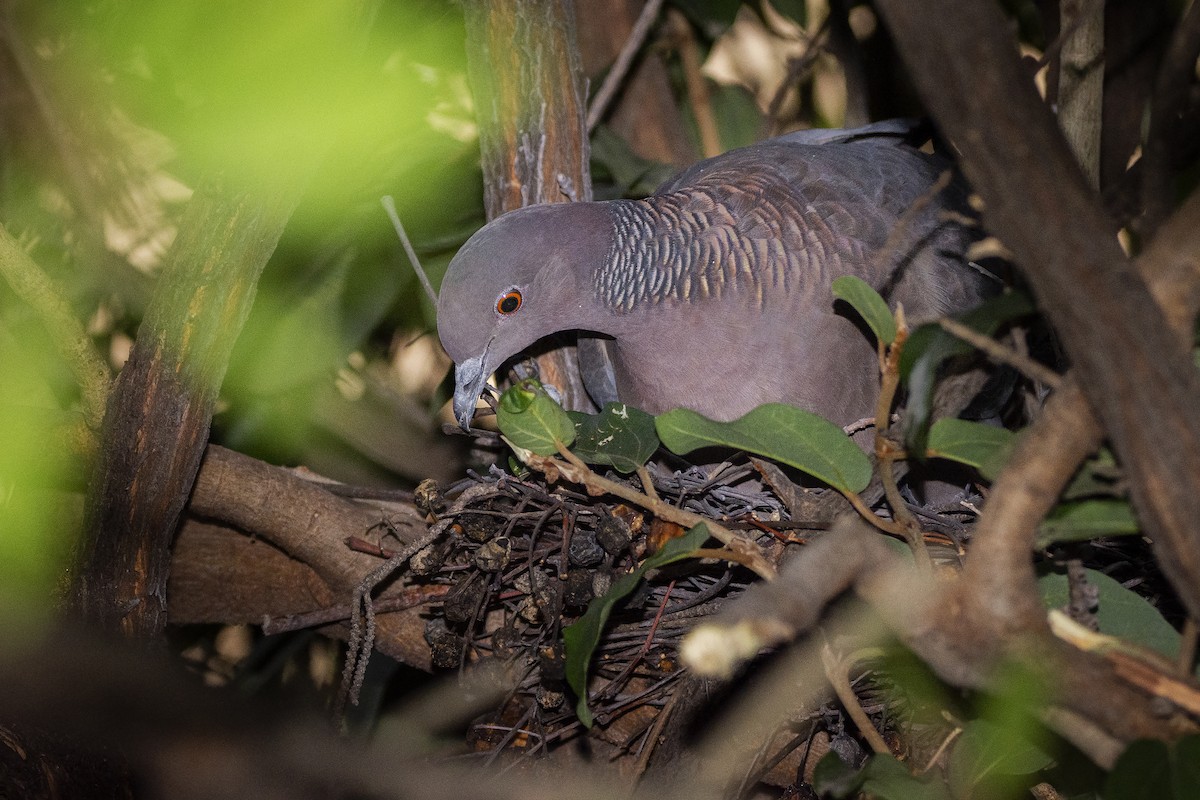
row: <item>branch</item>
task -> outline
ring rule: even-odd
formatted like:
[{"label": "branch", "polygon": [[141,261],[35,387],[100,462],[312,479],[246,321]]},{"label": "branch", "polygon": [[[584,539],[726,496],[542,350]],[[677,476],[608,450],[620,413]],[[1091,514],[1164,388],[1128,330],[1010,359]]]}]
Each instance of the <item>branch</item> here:
[{"label": "branch", "polygon": [[[987,690],[1004,662],[1015,662],[1039,677],[1051,691],[1051,711],[1045,721],[1102,764],[1110,766],[1119,748],[1101,746],[1115,738],[1125,742],[1144,737],[1172,738],[1194,726],[1179,715],[1164,718],[1138,687],[1123,679],[1114,665],[1055,639],[1045,627],[1043,612],[1025,628],[1002,631],[994,629],[995,616],[989,609],[962,602],[974,588],[968,574],[956,579],[928,578],[907,564],[862,523],[847,517],[829,535],[820,538],[787,563],[776,582],[754,584],[745,594],[725,606],[716,617],[700,625],[685,641],[680,656],[699,674],[729,676],[737,663],[769,647],[795,638],[821,621],[827,606],[849,588],[867,601],[897,636],[942,677],[957,686]],[[787,703],[765,712],[781,718],[759,722],[766,728],[793,711]],[[877,631],[869,641],[883,641]]]},{"label": "branch", "polygon": [[704,523],[712,536],[742,557],[739,561],[769,582],[776,576],[776,569],[754,542],[726,528],[713,520],[666,503],[645,493],[598,475],[566,448],[560,446],[560,453],[566,461],[547,456],[541,456],[509,444],[522,462],[544,473],[551,483],[561,477],[586,488],[590,495],[610,494],[638,505],[662,519],[688,528]]},{"label": "branch", "polygon": [[[318,483],[307,481],[292,472],[216,446],[209,447],[198,476],[189,509],[194,518],[183,527],[173,568],[181,571],[172,581],[171,619],[177,621],[263,622],[264,617],[297,614],[345,604],[347,608],[356,585],[383,562],[378,558],[354,551],[344,544],[348,536],[360,536],[383,525],[404,544],[415,542],[429,530],[420,513],[411,506],[393,503],[394,514],[338,497]],[[424,625],[416,610],[381,615],[378,621],[379,649],[398,661],[429,670],[429,650],[423,638]],[[395,581],[379,597],[412,599],[403,581]]]},{"label": "branch", "polygon": [[1010,366],[1032,379],[1040,382],[1051,389],[1059,389],[1063,382],[1061,375],[1025,354],[1016,351],[952,318],[944,317],[938,320],[939,326],[948,333],[978,349],[993,361]]},{"label": "branch", "polygon": [[18,297],[34,310],[79,385],[84,419],[91,431],[99,431],[104,415],[111,383],[111,374],[104,360],[100,357],[74,311],[50,278],[8,232],[4,227],[0,224],[0,273]]},{"label": "branch", "polygon": [[[470,0],[462,4],[466,20],[468,73],[479,125],[485,208],[489,221],[509,210],[533,204],[592,199],[584,90],[577,45],[573,4],[551,0]],[[574,347],[562,346],[537,358],[543,382],[554,384],[561,392],[564,407],[577,410],[591,408],[583,384]]]},{"label": "branch", "polygon": [[1189,91],[1195,80],[1195,65],[1200,53],[1200,6],[1193,2],[1181,19],[1170,44],[1163,56],[1150,105],[1149,129],[1146,135],[1142,161],[1142,217],[1138,224],[1139,231],[1145,236],[1152,236],[1170,213],[1174,196],[1174,173],[1176,152],[1187,132],[1181,122],[1189,103]]},{"label": "branch", "polygon": [[626,77],[635,57],[643,45],[662,7],[663,0],[648,0],[643,8],[622,48],[591,103],[587,116],[587,129],[589,133],[594,130],[604,116],[614,96]]},{"label": "branch", "polygon": [[1152,531],[1159,563],[1192,616],[1200,616],[1200,529],[1193,524],[1200,516],[1200,498],[1193,479],[1200,474],[1200,415],[1195,415],[1195,398],[1200,396],[1200,374],[1121,250],[1094,193],[1089,190],[1052,116],[1042,103],[1021,64],[1011,34],[999,9],[984,0],[880,0],[878,5],[908,65],[923,99],[944,131],[960,147],[964,171],[985,204],[985,221],[1013,252],[1078,371],[1080,384],[1130,473],[1134,503],[1147,530]]},{"label": "branch", "polygon": [[89,494],[72,602],[84,619],[105,629],[140,638],[157,636],[166,622],[166,591],[170,543],[203,455],[212,415],[232,347],[250,310],[259,276],[279,238],[299,192],[287,190],[267,200],[213,185],[198,189],[188,205],[166,267],[140,329],[133,352],[117,380],[105,415],[99,455]]}]

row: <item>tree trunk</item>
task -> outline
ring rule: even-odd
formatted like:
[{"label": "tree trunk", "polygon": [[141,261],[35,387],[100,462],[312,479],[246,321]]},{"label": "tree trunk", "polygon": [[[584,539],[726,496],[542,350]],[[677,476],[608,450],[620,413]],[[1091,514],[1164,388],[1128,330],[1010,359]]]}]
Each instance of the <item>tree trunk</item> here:
[{"label": "tree trunk", "polygon": [[91,484],[72,600],[80,618],[103,629],[138,638],[157,637],[167,623],[166,592],[171,542],[180,514],[190,494],[208,438],[211,417],[232,348],[250,310],[261,271],[275,247],[297,197],[260,198],[211,186],[198,189],[186,211],[168,264],[138,334],[137,342],[112,391],[104,421],[100,454]]},{"label": "tree trunk", "polygon": [[[562,0],[468,0],[464,3],[467,37],[468,70],[479,126],[486,212],[489,219],[529,204],[591,200],[588,142],[585,133],[586,106],[576,38],[574,5]],[[579,409],[590,407],[580,376],[574,346],[565,345],[537,358],[543,380],[560,388],[565,407]]]}]

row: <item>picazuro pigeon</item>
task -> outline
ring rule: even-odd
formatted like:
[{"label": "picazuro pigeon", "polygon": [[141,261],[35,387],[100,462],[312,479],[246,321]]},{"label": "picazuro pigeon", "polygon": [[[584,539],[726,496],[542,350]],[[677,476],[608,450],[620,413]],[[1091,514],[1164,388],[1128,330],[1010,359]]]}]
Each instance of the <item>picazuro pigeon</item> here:
[{"label": "picazuro pigeon", "polygon": [[[891,306],[902,302],[909,321],[921,321],[974,306],[987,294],[986,278],[964,259],[971,234],[947,209],[964,210],[961,185],[935,193],[930,190],[948,164],[905,143],[914,126],[893,120],[854,130],[813,130],[782,136],[697,163],[646,199],[529,206],[500,216],[471,237],[452,260],[441,286],[437,321],[443,346],[456,365],[454,416],[466,430],[487,377],[507,360],[544,337],[568,330],[606,338],[614,384],[592,379],[587,385],[594,399],[603,401],[614,386],[619,399],[654,414],[682,406],[718,420],[731,420],[766,402],[792,403],[842,425],[873,414],[880,381],[874,343],[855,313],[831,295],[831,281],[841,275],[857,275],[883,294]],[[581,348],[581,362],[598,350]]]}]

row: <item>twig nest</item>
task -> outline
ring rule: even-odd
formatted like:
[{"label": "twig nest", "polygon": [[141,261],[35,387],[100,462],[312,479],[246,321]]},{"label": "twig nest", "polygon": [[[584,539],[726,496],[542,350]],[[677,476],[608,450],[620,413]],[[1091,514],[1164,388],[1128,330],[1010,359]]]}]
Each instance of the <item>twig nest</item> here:
[{"label": "twig nest", "polygon": [[535,698],[540,707],[546,710],[553,710],[561,707],[565,700],[565,695],[563,691],[543,686],[538,686],[535,690]]},{"label": "twig nest", "polygon": [[564,648],[560,641],[538,648],[538,660],[541,676],[543,682],[562,682],[565,678],[566,662]]},{"label": "twig nest", "polygon": [[428,478],[419,483],[414,492],[413,499],[416,506],[422,511],[435,514],[445,507],[445,499],[440,486],[436,480]]},{"label": "twig nest", "polygon": [[444,617],[447,622],[458,624],[466,623],[474,617],[485,595],[486,587],[483,581],[475,579],[474,575],[467,575],[459,581],[443,601]]},{"label": "twig nest", "polygon": [[418,577],[428,577],[438,574],[454,547],[454,542],[449,536],[442,536],[413,555],[409,562],[411,573]]}]

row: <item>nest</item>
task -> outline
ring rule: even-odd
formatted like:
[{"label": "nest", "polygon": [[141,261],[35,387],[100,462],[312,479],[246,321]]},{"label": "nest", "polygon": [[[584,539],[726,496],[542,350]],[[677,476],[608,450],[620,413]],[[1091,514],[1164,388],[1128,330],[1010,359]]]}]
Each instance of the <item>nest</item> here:
[{"label": "nest", "polygon": [[[496,469],[451,488],[449,504],[429,483],[418,494],[418,502],[436,511],[435,540],[413,555],[408,565],[413,576],[444,588],[439,604],[431,605],[425,635],[436,670],[456,670],[491,659],[502,660],[518,676],[515,688],[495,712],[474,722],[467,739],[477,751],[539,753],[583,732],[567,682],[562,629],[579,618],[593,599],[606,595],[612,583],[684,530],[625,505],[612,505],[562,485],[546,485],[539,476],[517,477]],[[588,701],[600,734],[621,752],[637,748],[682,676],[677,650],[685,633],[756,580],[748,570],[726,561],[689,559],[654,572],[613,611],[592,659]],[[655,491],[662,500],[740,530],[754,539],[769,557],[778,562],[790,545],[804,541],[797,530],[824,527],[820,520],[791,521],[790,509],[752,463],[726,464],[706,469],[692,467],[669,474],[657,468],[651,472]]]}]

